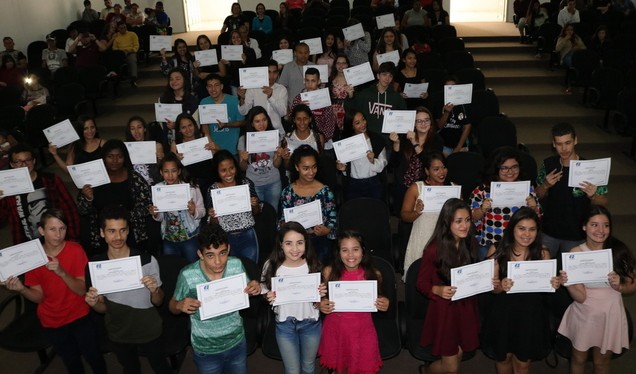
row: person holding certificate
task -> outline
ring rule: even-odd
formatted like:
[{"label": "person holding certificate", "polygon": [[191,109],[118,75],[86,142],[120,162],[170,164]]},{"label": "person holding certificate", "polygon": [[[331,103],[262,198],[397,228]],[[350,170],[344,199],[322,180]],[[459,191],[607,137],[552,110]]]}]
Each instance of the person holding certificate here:
[{"label": "person holding certificate", "polygon": [[58,154],[58,150],[56,146],[52,144],[49,145],[49,152],[53,157],[56,163],[62,171],[68,174],[67,166],[84,163],[98,159],[102,157],[101,150],[106,140],[100,138],[96,123],[94,118],[89,116],[81,116],[74,127],[80,139],[71,144],[67,151],[65,161]]},{"label": "person holding certificate", "polygon": [[[334,370],[339,373],[370,373],[379,372],[382,365],[377,334],[370,312],[334,312],[336,305],[334,301],[329,300],[328,296],[320,301],[320,311],[326,315],[323,325],[323,331],[318,352],[320,356],[320,365],[326,368]],[[373,266],[373,258],[362,237],[358,232],[347,230],[338,235],[338,250],[332,264],[324,267],[323,272],[323,279],[328,282],[337,281],[351,281],[376,280],[378,287],[378,296],[375,300],[374,305],[379,312],[386,312],[389,307],[390,300],[382,294],[382,274]]]},{"label": "person holding certificate", "polygon": [[[135,115],[128,120],[125,137],[127,142],[134,142],[151,141],[151,134],[149,125],[141,116]],[[154,185],[159,179],[158,171],[156,163],[152,163],[148,164],[133,164],[133,170],[140,174],[146,181],[150,185]],[[164,149],[162,144],[155,141],[156,160],[159,161],[164,157]]]},{"label": "person holding certificate", "polygon": [[323,223],[307,229],[310,235],[313,246],[322,264],[328,263],[331,256],[331,240],[335,239],[337,214],[335,198],[333,193],[328,186],[317,180],[315,176],[319,173],[318,166],[319,156],[315,149],[308,145],[301,145],[292,154],[289,167],[290,179],[290,184],[282,190],[280,200],[280,221],[284,223],[284,209],[293,207],[319,200],[321,205]]},{"label": "person holding certificate", "polygon": [[[247,373],[247,347],[244,328],[242,319],[238,311],[228,313],[204,320],[201,319],[201,312],[202,300],[197,300],[197,285],[245,273],[241,260],[229,255],[232,249],[228,236],[218,224],[211,224],[202,226],[199,236],[198,261],[183,268],[178,278],[173,297],[169,303],[169,309],[174,314],[184,313],[190,315],[191,321],[191,342],[194,353],[193,360],[200,373]],[[261,290],[260,283],[256,280],[248,280],[247,286],[243,291],[249,295],[259,295]]]},{"label": "person holding certificate", "polygon": [[[178,68],[172,68],[168,74],[168,81],[166,89],[159,99],[159,103],[170,104],[181,104],[183,113],[192,115],[197,111],[199,102],[197,98],[191,93],[192,89],[191,82],[186,72]],[[175,123],[171,120],[166,118],[162,124],[163,134],[163,139],[161,139],[164,149],[168,149],[169,145],[175,138]]]},{"label": "person holding certificate", "polygon": [[[491,182],[515,182],[520,180],[520,155],[514,147],[501,147],[492,154],[484,183],[474,189],[470,197],[472,212],[472,216],[478,231],[477,236],[480,248],[479,259],[485,258],[488,250],[491,246],[495,246],[501,240],[504,230],[513,215],[521,206],[493,206],[491,196]],[[533,188],[531,184],[525,200],[525,205],[536,211],[541,218],[541,208]]]},{"label": "person holding certificate", "polygon": [[290,117],[292,121],[292,130],[286,134],[281,146],[287,150],[283,155],[286,169],[289,169],[289,163],[291,158],[292,152],[300,146],[305,144],[310,146],[320,154],[322,153],[325,140],[323,134],[316,129],[312,111],[306,104],[298,104],[292,111]]},{"label": "person holding certificate", "polygon": [[381,175],[387,165],[386,152],[384,145],[384,140],[381,135],[367,131],[367,122],[365,117],[362,112],[356,112],[353,116],[349,115],[345,117],[343,133],[343,139],[360,134],[364,134],[368,151],[367,152],[367,157],[354,160],[345,164],[336,160],[336,168],[348,177],[348,183],[346,183],[345,196],[345,200],[350,200],[355,198],[366,197],[383,200],[385,195],[384,186]]},{"label": "person holding certificate", "polygon": [[430,364],[428,371],[436,373],[449,372],[457,372],[461,359],[462,353],[476,350],[479,345],[479,314],[476,295],[454,301],[450,301],[458,288],[450,285],[450,269],[477,262],[477,245],[473,232],[470,210],[466,203],[459,199],[454,198],[446,201],[441,211],[432,236],[424,252],[416,286],[418,290],[429,298],[429,303],[423,326],[420,344],[425,347],[431,347],[431,353],[442,358]]},{"label": "person holding certificate", "polygon": [[189,48],[185,40],[179,38],[174,41],[173,52],[173,56],[168,59],[167,60],[165,48],[160,51],[162,59],[160,65],[160,70],[164,76],[168,76],[173,68],[179,68],[185,73],[187,81],[189,82],[189,87],[193,87],[194,81],[193,81],[195,69],[194,64],[194,56],[190,53]]},{"label": "person holding certificate", "polygon": [[26,299],[37,304],[37,315],[47,337],[69,373],[84,373],[81,355],[86,359],[94,373],[106,373],[106,365],[99,348],[97,328],[89,315],[89,307],[84,301],[85,286],[84,269],[88,261],[82,247],[77,243],[65,240],[68,223],[63,212],[58,209],[49,209],[42,214],[38,229],[44,240],[42,246],[49,260],[47,264],[26,273],[24,285],[17,276],[10,276],[4,284],[9,290],[18,292]]},{"label": "person holding certificate", "polygon": [[417,53],[411,48],[407,48],[402,52],[400,62],[398,65],[396,74],[394,78],[393,87],[395,91],[400,93],[405,100],[408,109],[414,109],[424,104],[424,102],[428,97],[428,92],[426,91],[420,93],[418,98],[408,97],[404,92],[406,84],[420,84],[425,82],[422,72],[422,69],[417,69]]},{"label": "person holding certificate", "polygon": [[332,102],[332,109],[336,117],[336,122],[339,129],[342,129],[345,115],[344,100],[348,98],[352,98],[354,94],[354,87],[347,83],[344,73],[344,69],[349,68],[350,65],[348,57],[344,54],[340,52],[335,58],[331,71],[328,84],[330,91]]},{"label": "person holding certificate", "polygon": [[326,30],[322,38],[322,47],[323,53],[319,55],[314,55],[312,58],[313,62],[318,65],[328,65],[328,71],[331,71],[334,61],[336,57],[339,53],[338,44],[338,37],[334,30]]},{"label": "person holding certificate", "polygon": [[[206,90],[205,79],[209,74],[216,73],[223,77],[226,76],[226,65],[217,63],[218,64],[202,66],[200,61],[195,59],[194,63],[195,71],[194,73],[195,77],[194,91],[196,96],[200,98],[204,98],[208,95]],[[197,37],[196,41],[197,51],[207,51],[213,49],[213,44],[207,35],[202,34]],[[218,48],[214,47],[216,49],[217,61],[220,53]]]},{"label": "person holding certificate", "polygon": [[[128,211],[120,206],[110,205],[100,213],[100,234],[107,246],[107,251],[91,258],[91,261],[102,261],[115,260],[138,256],[141,264],[142,277],[139,281],[143,287],[122,291],[111,292],[105,295],[95,287],[97,282],[109,282],[108,276],[104,274],[99,280],[92,278],[88,265],[85,271],[88,289],[85,295],[85,301],[97,313],[105,314],[105,328],[113,351],[124,373],[140,373],[139,349],[143,350],[151,366],[155,373],[170,374],[171,370],[163,348],[162,336],[162,320],[156,307],[162,304],[164,297],[158,262],[153,256],[128,246],[127,241],[131,221]],[[121,276],[120,272],[114,272],[116,277]]]},{"label": "person holding certificate", "polygon": [[399,38],[395,29],[391,28],[384,28],[382,31],[377,43],[377,45],[373,54],[371,63],[374,72],[378,71],[380,63],[378,61],[378,54],[385,54],[390,52],[397,51],[398,55],[402,53],[402,47],[400,37]]},{"label": "person holding certificate", "polygon": [[[364,38],[351,41],[347,40],[344,40],[344,51],[350,61],[350,66],[356,66],[364,63],[369,62],[369,52],[371,51],[372,43],[372,38],[370,32],[365,29],[364,32]],[[353,17],[351,17],[347,23],[347,27],[352,26],[361,22]],[[366,22],[362,24],[364,29]]]},{"label": "person holding certificate", "polygon": [[[276,315],[276,338],[281,354],[286,373],[313,373],[315,369],[315,361],[321,334],[322,325],[319,316],[318,303],[312,302],[297,302],[278,305],[273,307]],[[292,277],[316,273],[320,273],[321,266],[313,249],[307,232],[299,223],[291,221],[281,225],[278,235],[277,246],[263,266],[263,273],[261,281],[261,290],[269,304],[276,304],[276,293],[273,288],[276,277]],[[322,296],[326,295],[326,286],[321,282],[319,287],[313,291],[316,295]]]},{"label": "person holding certificate", "polygon": [[[214,183],[208,188],[206,195],[208,210],[208,222],[219,224],[224,231],[228,233],[228,244],[234,248],[233,254],[247,258],[258,263],[259,248],[256,233],[254,227],[255,223],[254,216],[260,214],[262,209],[262,204],[257,196],[254,184],[251,180],[241,175],[239,165],[235,158],[226,150],[222,150],[215,153],[212,163],[212,170]],[[251,210],[249,211],[217,216],[211,195],[214,190],[223,188],[239,186],[240,185],[248,185]]]},{"label": "person holding certificate", "polygon": [[[444,104],[440,117],[436,119],[438,132],[444,141],[444,148],[443,150],[445,157],[455,152],[468,151],[467,141],[471,131],[472,126],[468,113],[470,104],[464,104],[456,106],[450,102]],[[451,77],[445,81],[445,85],[454,85],[457,83],[455,78]]]},{"label": "person holding certificate", "polygon": [[304,83],[303,68],[307,65],[314,65],[314,63],[309,60],[309,47],[306,43],[302,42],[294,45],[294,60],[285,64],[280,75],[278,82],[279,83],[286,87],[288,94],[288,103],[289,107],[292,107],[292,100],[304,89]]},{"label": "person holding certificate", "polygon": [[[550,325],[549,294],[537,292],[506,294],[515,283],[507,272],[509,263],[519,261],[550,260],[549,250],[541,245],[540,220],[534,209],[527,207],[521,207],[514,214],[507,225],[502,238],[497,245],[493,245],[489,248],[487,258],[495,258],[495,287],[492,293],[480,299],[480,306],[484,323],[481,334],[481,350],[489,357],[495,360],[497,373],[528,373],[531,361],[539,361],[545,358],[552,350],[553,331]],[[550,284],[556,289],[561,284],[555,274],[551,274]]]},{"label": "person holding certificate", "polygon": [[241,60],[228,60],[223,58],[218,62],[221,64],[226,65],[227,77],[229,78],[233,94],[236,95],[237,90],[240,85],[239,78],[239,69],[242,68],[255,66],[257,57],[256,56],[255,50],[246,45],[238,29],[230,32],[230,45],[235,46],[242,46]]},{"label": "person holding certificate", "polygon": [[[603,206],[592,205],[585,214],[583,229],[586,235],[586,241],[569,252],[584,252],[612,248],[613,271],[609,273],[607,282],[578,284],[566,286],[570,295],[574,300],[567,309],[561,321],[558,332],[572,341],[572,357],[570,361],[570,372],[577,374],[583,373],[591,349],[594,368],[594,372],[609,372],[613,353],[619,354],[629,347],[628,326],[621,294],[630,294],[636,292],[636,259],[624,243],[612,236],[612,222],[610,212]],[[567,283],[567,273],[560,271],[561,283]]]}]

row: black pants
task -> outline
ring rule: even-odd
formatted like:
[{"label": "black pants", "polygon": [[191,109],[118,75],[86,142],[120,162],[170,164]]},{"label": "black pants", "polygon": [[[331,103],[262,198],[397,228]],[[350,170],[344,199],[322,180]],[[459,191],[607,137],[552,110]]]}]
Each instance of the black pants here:
[{"label": "black pants", "polygon": [[160,373],[171,374],[172,372],[165,355],[160,339],[156,339],[147,343],[135,344],[118,343],[112,342],[112,349],[123,368],[123,372],[126,374],[140,374],[141,372],[138,349],[142,349],[144,353],[147,357],[152,368],[155,373]]},{"label": "black pants", "polygon": [[78,373],[82,374],[85,372],[81,357],[83,356],[91,367],[93,372],[99,374],[106,373],[106,365],[100,351],[99,346],[96,326],[88,315],[58,328],[45,328],[44,330],[55,351],[61,358],[69,373],[74,374]]}]

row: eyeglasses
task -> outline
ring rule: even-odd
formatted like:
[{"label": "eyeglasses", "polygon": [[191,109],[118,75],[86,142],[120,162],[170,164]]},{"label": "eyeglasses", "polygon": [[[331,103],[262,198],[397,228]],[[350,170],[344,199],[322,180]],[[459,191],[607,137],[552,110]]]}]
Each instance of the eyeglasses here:
[{"label": "eyeglasses", "polygon": [[498,169],[501,171],[505,173],[506,172],[515,172],[519,170],[520,168],[520,166],[518,165],[514,165],[509,167],[505,166],[502,166]]},{"label": "eyeglasses", "polygon": [[429,118],[425,119],[417,119],[415,120],[415,124],[422,124],[431,123],[431,119]]},{"label": "eyeglasses", "polygon": [[19,160],[15,160],[11,161],[12,164],[19,165],[25,165],[29,164],[34,161],[34,158],[28,158],[30,159]]}]

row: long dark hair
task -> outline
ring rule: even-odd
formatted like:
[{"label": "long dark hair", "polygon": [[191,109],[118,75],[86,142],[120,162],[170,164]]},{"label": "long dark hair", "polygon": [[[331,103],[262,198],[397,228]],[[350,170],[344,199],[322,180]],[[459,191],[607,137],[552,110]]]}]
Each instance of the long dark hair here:
[{"label": "long dark hair", "polygon": [[79,139],[72,144],[75,149],[83,149],[86,144],[86,140],[84,137],[84,126],[87,121],[92,121],[96,131],[94,137],[99,139],[99,133],[95,119],[93,116],[81,115],[77,120],[74,125],[74,129],[75,129],[79,137]]},{"label": "long dark hair", "polygon": [[188,72],[179,67],[175,67],[170,70],[168,74],[168,79],[165,91],[161,97],[161,102],[170,103],[175,103],[176,101],[174,90],[170,86],[170,76],[174,73],[178,73],[182,75],[184,86],[183,102],[187,102],[187,97],[191,96],[191,84]]},{"label": "long dark hair", "polygon": [[498,243],[496,251],[493,256],[499,265],[499,276],[501,280],[507,276],[507,264],[515,253],[515,242],[514,231],[516,226],[523,220],[529,219],[534,221],[536,225],[536,238],[528,247],[527,257],[523,260],[539,260],[543,259],[543,253],[544,248],[542,245],[540,225],[539,218],[534,209],[527,207],[521,207],[513,215],[504,231],[501,241]]},{"label": "long dark hair", "polygon": [[329,83],[327,84],[331,85],[334,78],[336,77],[338,73],[337,69],[337,65],[336,63],[339,58],[343,58],[345,59],[347,63],[347,67],[350,67],[350,61],[347,55],[343,53],[339,53],[335,56],[334,60],[329,76],[329,80],[328,78]]},{"label": "long dark hair", "polygon": [[[422,152],[418,157],[422,165],[422,173],[419,179],[425,181],[429,176],[426,171],[431,168],[433,161],[437,160],[441,162],[445,168],[446,166],[447,168],[445,156],[441,152],[435,151],[430,152]],[[444,185],[451,185],[450,181],[446,180]]]},{"label": "long dark hair", "polygon": [[266,283],[267,288],[271,290],[271,278],[275,276],[278,269],[281,266],[285,260],[285,255],[282,248],[285,235],[289,232],[295,232],[303,235],[305,246],[305,250],[302,257],[306,262],[310,273],[319,272],[321,267],[319,260],[311,244],[310,238],[307,232],[303,226],[297,222],[292,221],[281,224],[277,236],[277,247],[271,252],[267,266],[264,271],[263,281]]},{"label": "long dark hair", "polygon": [[150,140],[150,129],[149,125],[141,116],[137,115],[134,115],[128,120],[125,132],[125,138],[127,142],[135,141],[135,140],[132,135],[130,130],[130,126],[133,121],[137,121],[141,122],[145,130],[144,139],[145,141]]},{"label": "long dark hair", "polygon": [[[173,48],[174,55],[173,58],[178,62],[191,62],[193,58],[188,48],[188,46],[185,40],[181,38],[179,38],[174,41]],[[186,53],[184,57],[187,60],[182,60],[182,58],[178,53],[178,48],[179,44],[185,44],[186,48]]]},{"label": "long dark hair", "polygon": [[335,249],[329,277],[326,281],[337,281],[341,279],[345,271],[345,266],[340,255],[340,248],[341,244],[344,239],[355,239],[360,245],[363,255],[359,266],[364,270],[364,275],[366,280],[378,280],[378,294],[382,294],[380,287],[382,283],[381,275],[373,265],[373,259],[372,255],[366,246],[366,244],[361,234],[354,230],[345,230],[337,235],[337,248]]},{"label": "long dark hair", "polygon": [[312,147],[310,145],[304,144],[295,149],[291,156],[288,171],[289,169],[289,175],[290,183],[294,183],[299,177],[299,171],[295,169],[300,163],[301,159],[304,157],[313,157],[315,160],[318,169],[316,174],[318,174],[320,169],[319,162],[319,155],[317,151]]},{"label": "long dark hair", "polygon": [[242,177],[241,170],[238,163],[232,154],[227,150],[220,150],[215,152],[214,156],[212,160],[212,178],[214,182],[220,182],[221,178],[218,172],[218,170],[220,163],[226,160],[231,160],[235,167],[236,171],[234,180],[236,185],[242,185]]},{"label": "long dark hair", "polygon": [[211,49],[213,48],[213,44],[208,36],[204,34],[202,34],[198,36],[196,40],[196,47],[199,52],[201,50],[198,42],[202,39],[206,39],[209,44]]},{"label": "long dark hair", "polygon": [[398,31],[392,28],[388,27],[383,29],[377,43],[376,49],[376,53],[381,54],[386,53],[386,45],[384,39],[385,34],[389,32],[393,33],[394,37],[393,48],[401,53],[402,49],[401,42],[401,36]]},{"label": "long dark hair", "polygon": [[[342,139],[347,138],[356,135],[353,126],[353,122],[355,115],[359,113],[363,116],[363,117],[366,122],[367,118],[362,111],[356,111],[358,110],[354,111],[350,111],[346,113],[343,122],[343,126]],[[367,127],[367,132],[369,131]]]},{"label": "long dark hair", "polygon": [[[427,133],[425,140],[421,145],[424,152],[429,152],[429,146],[434,140],[437,133],[434,129],[434,117],[429,109],[423,106],[419,106],[415,108],[416,113],[427,113],[431,121],[430,128]],[[410,141],[401,142],[401,149],[406,159],[408,159],[416,152],[413,145]],[[415,122],[413,125],[415,132],[416,128]]]},{"label": "long dark hair", "polygon": [[182,114],[178,115],[175,121],[175,143],[180,145],[183,141],[183,136],[180,132],[180,122],[185,119],[190,120],[193,124],[195,129],[194,134],[195,139],[202,138],[203,134],[199,126],[193,116],[189,114],[185,113],[180,113]]},{"label": "long dark hair", "polygon": [[[403,50],[400,56],[400,60],[397,65],[397,70],[400,71],[405,68],[405,62],[402,60],[405,60],[407,55],[412,54],[417,57],[417,54],[414,49],[409,47]],[[415,67],[415,68],[417,72],[417,63]]]},{"label": "long dark hair", "polygon": [[270,117],[266,110],[261,106],[255,106],[250,109],[246,116],[246,127],[245,125],[246,132],[252,132],[256,131],[253,126],[253,121],[256,115],[263,114],[266,116],[268,124],[266,130],[274,130]]}]

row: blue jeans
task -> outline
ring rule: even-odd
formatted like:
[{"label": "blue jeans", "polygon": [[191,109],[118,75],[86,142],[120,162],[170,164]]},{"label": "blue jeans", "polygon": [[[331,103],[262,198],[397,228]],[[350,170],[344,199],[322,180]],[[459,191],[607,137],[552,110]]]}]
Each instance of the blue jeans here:
[{"label": "blue jeans", "polygon": [[266,185],[255,186],[255,188],[257,195],[261,201],[269,203],[278,213],[278,206],[281,192],[282,188],[282,184],[280,178],[277,181]]},{"label": "blue jeans", "polygon": [[228,233],[228,241],[230,245],[230,251],[231,255],[244,257],[258,263],[259,248],[256,233],[253,227],[242,231]]},{"label": "blue jeans", "polygon": [[98,337],[97,327],[89,314],[65,325],[55,328],[44,328],[44,332],[46,337],[62,360],[68,372],[72,374],[84,373],[84,366],[82,362],[81,356],[83,356],[91,367],[93,373],[107,373],[106,364],[100,351]]},{"label": "blue jeans", "polygon": [[313,374],[315,369],[315,360],[319,345],[321,334],[321,322],[313,319],[298,320],[293,317],[288,317],[284,322],[276,322],[276,338],[283,361],[285,370],[285,374]]},{"label": "blue jeans", "polygon": [[170,255],[179,256],[187,259],[191,263],[196,262],[199,258],[197,253],[199,245],[197,235],[185,241],[181,242],[174,242],[163,239],[163,255]]},{"label": "blue jeans", "polygon": [[194,351],[193,354],[193,360],[198,370],[199,374],[247,374],[247,351],[246,340],[244,339],[234,347],[222,352],[214,354],[207,354]]}]

